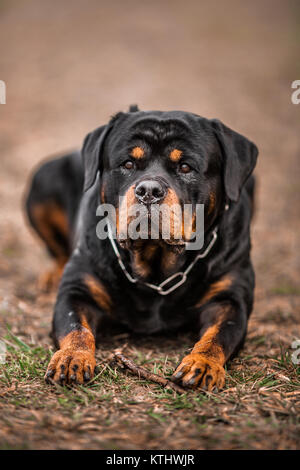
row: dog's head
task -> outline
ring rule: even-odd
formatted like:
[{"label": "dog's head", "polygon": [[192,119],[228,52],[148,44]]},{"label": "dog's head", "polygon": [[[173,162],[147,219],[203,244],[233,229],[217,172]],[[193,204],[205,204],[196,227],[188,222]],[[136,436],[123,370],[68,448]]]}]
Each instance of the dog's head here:
[{"label": "dog's head", "polygon": [[[85,174],[85,191],[95,184],[97,173],[100,172],[100,198],[102,203],[112,204],[117,209],[117,235],[127,247],[134,246],[134,242],[128,233],[128,225],[132,220],[131,206],[143,208],[144,218],[150,219],[161,206],[169,207],[170,229],[170,236],[159,241],[173,247],[180,247],[190,238],[194,220],[189,227],[185,226],[174,207],[188,205],[204,204],[204,217],[205,229],[209,229],[224,206],[226,200],[237,201],[244,184],[254,168],[258,152],[256,146],[246,138],[230,129],[217,120],[209,120],[191,113],[178,111],[166,112],[154,111],[142,112],[132,107],[128,113],[119,113],[105,126],[98,128],[87,136],[84,142],[83,151]],[[127,238],[122,236],[127,232]],[[159,229],[161,235],[161,225]]]}]

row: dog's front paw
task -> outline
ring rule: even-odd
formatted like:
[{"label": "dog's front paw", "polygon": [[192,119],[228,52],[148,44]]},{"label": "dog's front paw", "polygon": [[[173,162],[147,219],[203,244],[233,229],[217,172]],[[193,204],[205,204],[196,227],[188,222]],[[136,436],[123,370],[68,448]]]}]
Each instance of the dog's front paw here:
[{"label": "dog's front paw", "polygon": [[219,390],[225,386],[225,371],[222,365],[219,364],[215,359],[200,353],[192,353],[184,357],[180,364],[172,375],[172,380],[176,382],[180,382],[182,386],[186,387],[197,388],[197,387],[206,388],[211,392],[215,387]]},{"label": "dog's front paw", "polygon": [[58,351],[54,354],[49,364],[45,376],[46,383],[56,383],[62,385],[82,384],[89,381],[93,378],[96,363],[94,355],[90,351],[84,350],[73,350],[70,348],[66,348]]}]

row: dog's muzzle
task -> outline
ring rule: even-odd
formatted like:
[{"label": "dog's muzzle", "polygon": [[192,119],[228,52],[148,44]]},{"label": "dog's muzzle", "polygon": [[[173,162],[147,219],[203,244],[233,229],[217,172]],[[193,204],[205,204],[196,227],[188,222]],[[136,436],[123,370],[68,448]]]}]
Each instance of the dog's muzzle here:
[{"label": "dog's muzzle", "polygon": [[135,195],[138,201],[144,205],[148,205],[160,203],[165,197],[167,193],[167,188],[164,183],[157,179],[147,179],[138,183],[135,188]]}]

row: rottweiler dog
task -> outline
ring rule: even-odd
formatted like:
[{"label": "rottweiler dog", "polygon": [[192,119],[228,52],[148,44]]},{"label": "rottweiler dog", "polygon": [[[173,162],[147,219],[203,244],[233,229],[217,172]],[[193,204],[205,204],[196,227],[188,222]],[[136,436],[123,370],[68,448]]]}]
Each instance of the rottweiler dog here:
[{"label": "rottweiler dog", "polygon": [[[254,273],[250,257],[250,223],[253,210],[254,180],[252,173],[256,163],[258,152],[256,145],[218,120],[204,118],[192,113],[177,111],[166,112],[152,111],[143,112],[133,105],[128,112],[117,113],[108,123],[96,129],[85,138],[81,152],[75,152],[46,162],[34,174],[26,201],[26,207],[29,220],[56,261],[57,270],[44,278],[44,284],[49,285],[61,277],[54,313],[52,334],[58,348],[50,362],[45,376],[46,382],[64,385],[81,384],[92,379],[95,367],[95,337],[106,317],[142,335],[166,331],[171,332],[188,326],[199,331],[198,341],[177,367],[172,378],[183,386],[192,388],[221,389],[225,382],[224,364],[242,347],[246,335],[248,319],[253,306]],[[120,216],[135,203],[146,209],[150,217],[152,207],[164,204],[170,207],[170,220],[175,217],[172,208],[174,204],[181,206],[202,204],[204,208],[204,242],[200,250],[185,249],[191,234],[184,233],[181,239],[175,237],[173,224],[169,238],[140,238],[119,236],[130,219],[127,214],[120,224]],[[97,225],[102,218],[96,215],[100,204],[109,204],[116,208],[116,237],[112,236],[112,226],[108,227],[108,237],[97,237]]]}]

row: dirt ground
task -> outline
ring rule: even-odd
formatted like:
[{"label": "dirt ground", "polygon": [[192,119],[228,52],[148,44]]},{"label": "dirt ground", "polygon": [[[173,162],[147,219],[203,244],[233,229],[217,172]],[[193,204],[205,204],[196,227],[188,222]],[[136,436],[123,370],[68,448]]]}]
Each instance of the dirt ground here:
[{"label": "dirt ground", "polygon": [[[300,105],[291,104],[291,82],[300,78],[300,5],[298,1],[191,1],[169,0],[157,1],[115,0],[110,2],[75,0],[0,0],[0,77],[7,85],[7,103],[0,106],[1,133],[0,144],[0,335],[7,348],[6,362],[0,369],[0,448],[8,449],[300,449],[300,366],[292,362],[292,342],[299,338],[300,303],[299,210]],[[179,332],[176,337],[155,336],[146,338],[114,333],[104,337],[97,352],[98,374],[90,386],[67,390],[45,386],[43,379],[45,368],[53,348],[49,335],[55,293],[44,296],[37,288],[37,276],[52,263],[25,223],[22,210],[22,199],[31,170],[44,156],[79,146],[87,132],[108,120],[111,115],[137,102],[142,109],[182,109],[217,118],[254,141],[259,147],[257,211],[253,226],[253,258],[257,276],[256,301],[244,350],[229,364],[225,390],[219,394],[192,392],[179,396],[124,372],[112,360],[112,351],[118,347],[138,363],[168,376],[184,351],[192,345],[189,335]]]}]

